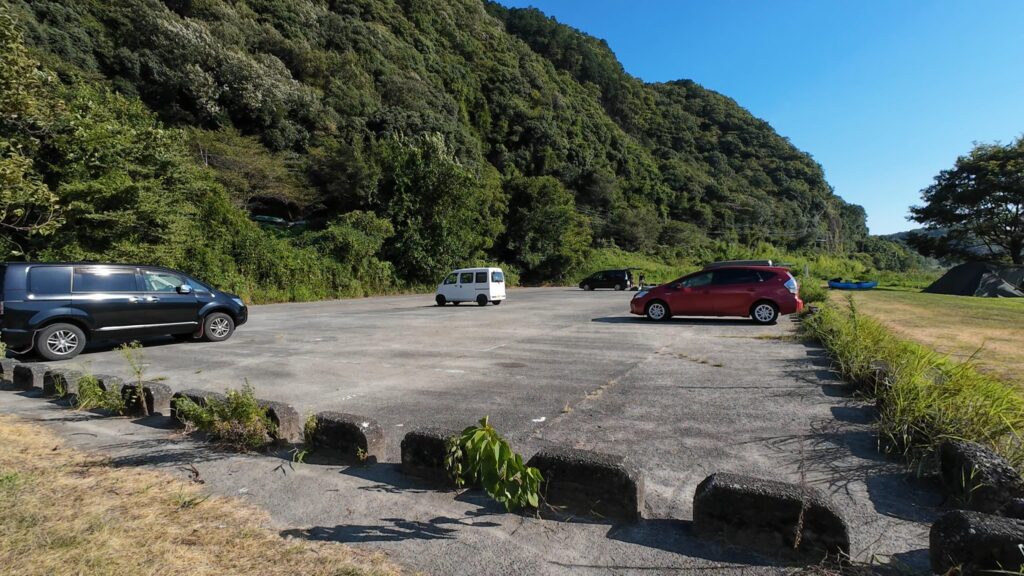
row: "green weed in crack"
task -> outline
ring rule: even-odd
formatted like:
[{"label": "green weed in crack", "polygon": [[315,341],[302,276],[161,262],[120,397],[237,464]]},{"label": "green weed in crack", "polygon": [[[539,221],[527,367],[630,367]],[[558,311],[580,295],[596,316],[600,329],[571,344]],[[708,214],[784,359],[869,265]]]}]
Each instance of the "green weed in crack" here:
[{"label": "green weed in crack", "polygon": [[136,341],[132,341],[124,344],[117,348],[127,363],[132,373],[132,386],[130,401],[132,403],[137,403],[143,416],[150,416],[148,405],[145,398],[144,383],[144,373],[145,369],[143,348],[140,342]]},{"label": "green weed in crack", "polygon": [[444,466],[457,487],[479,483],[491,497],[510,511],[525,507],[538,508],[540,503],[540,487],[543,479],[539,469],[525,465],[521,456],[513,451],[510,446],[489,423],[489,417],[484,417],[477,425],[468,427],[458,436],[449,440]]},{"label": "green weed in crack", "polygon": [[241,451],[252,451],[265,448],[271,441],[276,431],[276,426],[268,414],[268,410],[257,402],[251,387],[246,383],[241,390],[228,390],[224,401],[211,398],[202,407],[185,396],[175,399],[175,410],[188,427],[208,434],[210,438],[229,448]]},{"label": "green weed in crack", "polygon": [[126,412],[126,404],[120,390],[112,389],[108,390],[104,388],[96,377],[90,374],[86,374],[79,378],[77,386],[78,390],[75,401],[75,409],[80,410],[102,409],[114,414],[121,415]]}]

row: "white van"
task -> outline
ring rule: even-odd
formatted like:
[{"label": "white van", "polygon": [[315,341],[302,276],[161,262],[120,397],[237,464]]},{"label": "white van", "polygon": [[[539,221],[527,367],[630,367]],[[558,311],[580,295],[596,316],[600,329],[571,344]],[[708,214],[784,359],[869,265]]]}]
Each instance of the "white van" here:
[{"label": "white van", "polygon": [[438,306],[443,306],[449,302],[457,305],[463,302],[474,302],[483,307],[489,302],[498,305],[506,298],[505,280],[503,271],[499,268],[467,268],[452,271],[438,287],[435,299]]}]

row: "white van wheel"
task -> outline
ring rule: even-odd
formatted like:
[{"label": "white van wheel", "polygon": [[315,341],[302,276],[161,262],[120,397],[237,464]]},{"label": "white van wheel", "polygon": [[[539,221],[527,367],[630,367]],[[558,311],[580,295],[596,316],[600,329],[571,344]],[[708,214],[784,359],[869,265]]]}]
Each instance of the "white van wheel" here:
[{"label": "white van wheel", "polygon": [[435,301],[437,305],[438,306],[444,306],[447,302],[447,298],[443,295],[439,294],[435,297]]},{"label": "white van wheel", "polygon": [[480,306],[485,306],[489,302],[488,301],[487,297],[481,294],[476,299],[476,303]]}]

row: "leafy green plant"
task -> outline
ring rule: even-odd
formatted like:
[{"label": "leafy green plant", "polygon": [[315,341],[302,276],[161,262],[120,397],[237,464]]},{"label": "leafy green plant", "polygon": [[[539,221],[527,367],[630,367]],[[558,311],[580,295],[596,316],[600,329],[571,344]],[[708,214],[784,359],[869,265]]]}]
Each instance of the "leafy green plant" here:
[{"label": "leafy green plant", "polygon": [[510,511],[524,507],[538,508],[539,504],[539,491],[543,479],[539,469],[525,465],[521,456],[513,451],[510,446],[489,423],[489,417],[483,417],[476,426],[467,427],[459,436],[449,440],[445,466],[457,486],[461,487],[467,484],[480,484],[490,496]]},{"label": "leafy green plant", "polygon": [[184,396],[175,400],[175,408],[181,419],[191,427],[207,434],[214,440],[239,451],[248,451],[262,449],[269,443],[276,432],[276,426],[269,416],[267,408],[260,405],[255,398],[252,388],[247,384],[240,390],[227,390],[225,400],[209,399],[203,407]]},{"label": "leafy green plant", "polygon": [[120,415],[126,412],[127,407],[120,390],[105,390],[97,378],[89,373],[79,378],[75,409],[82,410],[103,409],[111,413]]},{"label": "leafy green plant", "polygon": [[799,296],[806,304],[828,301],[828,291],[822,285],[820,280],[812,277],[802,277],[799,282]]}]

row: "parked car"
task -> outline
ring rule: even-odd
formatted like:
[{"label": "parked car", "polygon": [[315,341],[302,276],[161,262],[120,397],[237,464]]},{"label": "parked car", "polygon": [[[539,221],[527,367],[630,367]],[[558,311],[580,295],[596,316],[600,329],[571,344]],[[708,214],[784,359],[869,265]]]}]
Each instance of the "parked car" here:
[{"label": "parked car", "polygon": [[796,280],[786,268],[762,266],[722,266],[693,273],[666,284],[639,291],[630,302],[630,313],[647,316],[650,320],[663,321],[675,316],[748,316],[761,325],[776,323],[778,316],[800,312],[804,306],[798,295],[799,288]]},{"label": "parked car", "polygon": [[435,300],[439,307],[451,302],[454,306],[464,302],[474,302],[483,307],[489,302],[495,305],[500,305],[506,298],[505,280],[503,271],[499,268],[468,268],[452,271],[437,288]]},{"label": "parked car", "polygon": [[584,290],[590,291],[598,288],[607,288],[617,290],[625,290],[630,288],[633,284],[632,274],[630,270],[626,269],[618,269],[616,270],[607,270],[596,272],[585,278],[579,283],[579,287]]},{"label": "parked car", "polygon": [[23,354],[34,350],[47,360],[62,360],[76,357],[91,340],[130,338],[157,335],[174,335],[182,338],[199,337],[212,342],[227,340],[237,327],[247,322],[247,307],[239,297],[219,291],[181,272],[161,267],[86,263],[2,263],[0,267],[0,337],[12,352]]}]

